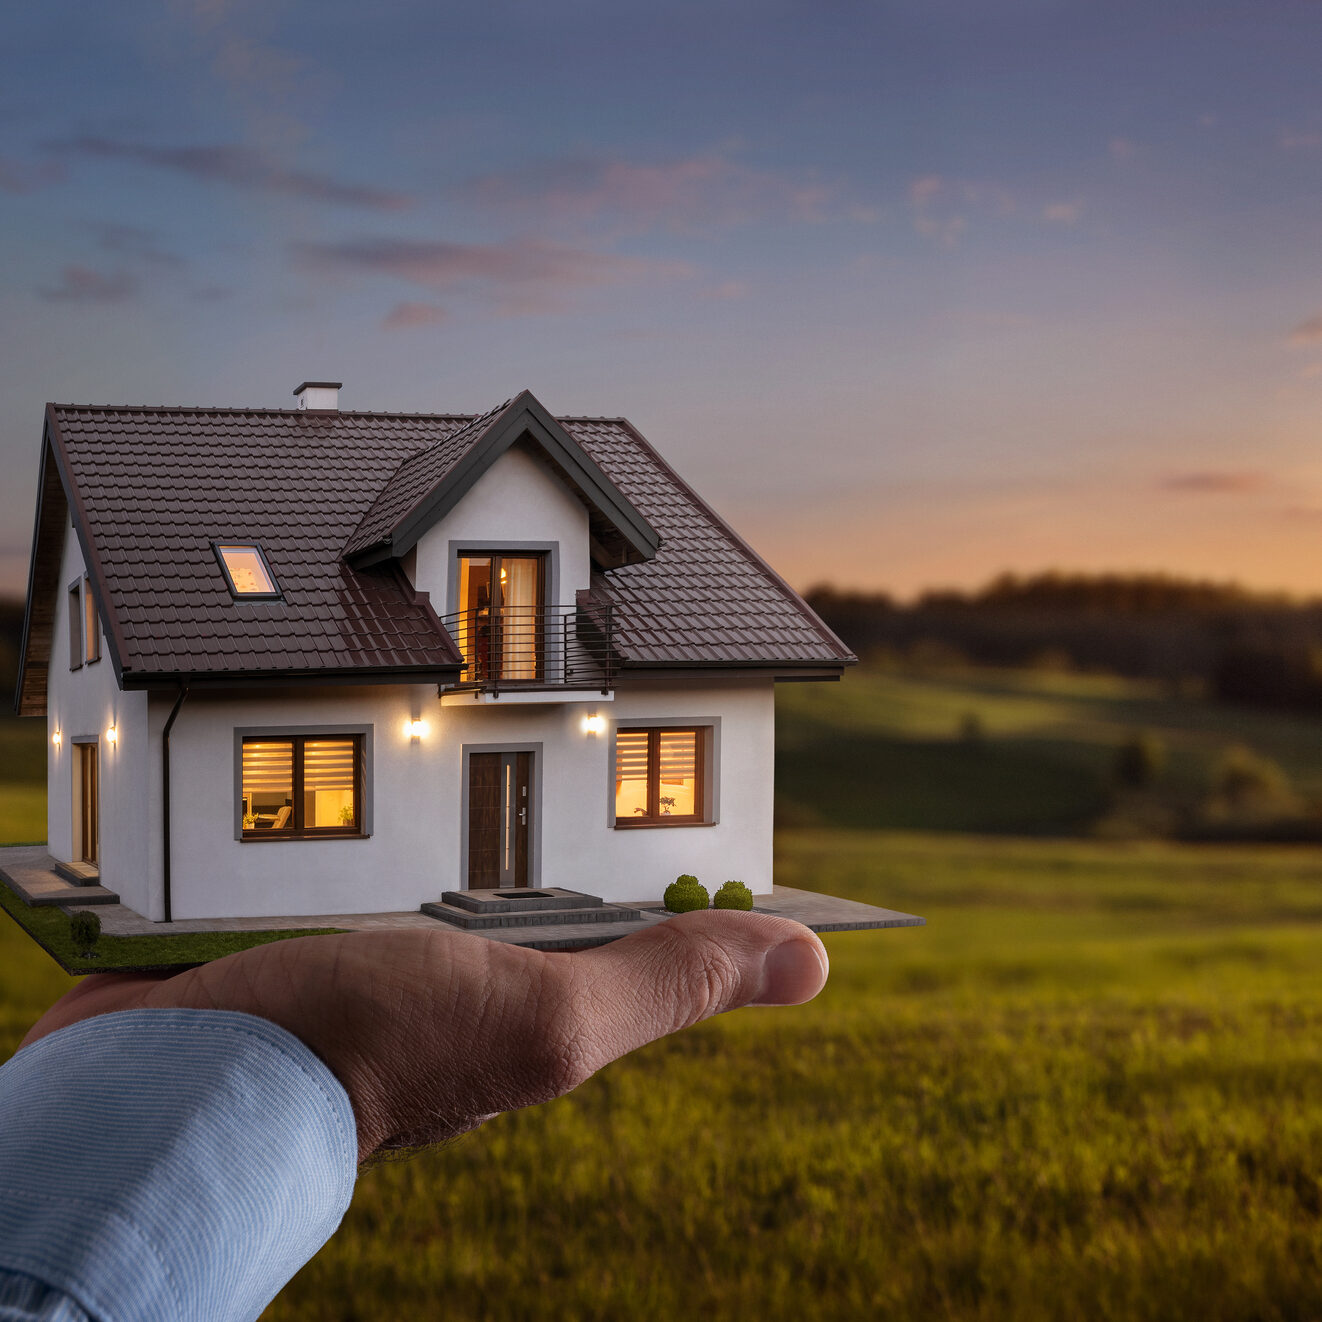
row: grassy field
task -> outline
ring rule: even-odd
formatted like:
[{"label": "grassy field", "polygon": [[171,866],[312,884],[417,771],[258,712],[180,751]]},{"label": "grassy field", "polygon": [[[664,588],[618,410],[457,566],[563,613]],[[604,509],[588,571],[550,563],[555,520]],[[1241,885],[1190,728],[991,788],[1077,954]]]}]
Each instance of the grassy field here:
[{"label": "grassy field", "polygon": [[[839,824],[780,833],[778,879],[927,915],[928,928],[827,936],[833,971],[827,991],[805,1008],[740,1012],[634,1054],[557,1103],[500,1118],[448,1148],[366,1172],[343,1228],[268,1310],[268,1320],[717,1318],[1078,1319],[1289,1321],[1322,1317],[1322,855],[1315,847],[1201,846],[842,828]],[[0,1054],[69,980],[9,922],[0,920]],[[1114,713],[1115,694],[1093,709],[1074,690],[1056,698],[1037,692],[944,693],[954,717],[976,700],[1030,739],[1074,706]],[[867,710],[852,710],[848,687],[787,686],[785,737],[812,753],[804,728],[866,730]],[[881,742],[909,722],[912,736],[940,741],[939,686],[918,682],[872,719]],[[1206,712],[1186,712],[1194,752],[1230,738]],[[831,784],[803,781],[803,815],[830,816]],[[1256,728],[1258,746],[1282,758],[1294,736],[1270,722]],[[1126,722],[1098,717],[1077,739],[1102,747]],[[1292,775],[1312,777],[1302,735]]]},{"label": "grassy field", "polygon": [[[1111,770],[1118,745],[1136,730],[1154,733],[1169,755],[1156,792],[1173,808],[1193,808],[1206,797],[1214,765],[1226,748],[1239,743],[1279,763],[1306,809],[1322,806],[1322,717],[1219,706],[1195,697],[1174,697],[1156,685],[1106,676],[989,670],[909,675],[862,666],[837,685],[783,685],[778,693],[777,774],[779,820],[785,825],[1049,834],[1087,834],[1111,808]],[[983,733],[977,742],[960,739],[961,721],[975,717]]]}]

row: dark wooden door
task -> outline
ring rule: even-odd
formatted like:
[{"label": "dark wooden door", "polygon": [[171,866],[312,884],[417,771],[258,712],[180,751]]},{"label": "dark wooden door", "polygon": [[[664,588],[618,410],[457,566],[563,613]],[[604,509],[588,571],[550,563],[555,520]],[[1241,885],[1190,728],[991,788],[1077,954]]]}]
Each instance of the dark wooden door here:
[{"label": "dark wooden door", "polygon": [[97,744],[77,744],[79,759],[79,855],[82,861],[97,863],[99,826],[99,802]]},{"label": "dark wooden door", "polygon": [[474,753],[470,755],[468,833],[468,887],[474,889],[527,886],[529,873],[532,753],[524,752],[507,753]]}]

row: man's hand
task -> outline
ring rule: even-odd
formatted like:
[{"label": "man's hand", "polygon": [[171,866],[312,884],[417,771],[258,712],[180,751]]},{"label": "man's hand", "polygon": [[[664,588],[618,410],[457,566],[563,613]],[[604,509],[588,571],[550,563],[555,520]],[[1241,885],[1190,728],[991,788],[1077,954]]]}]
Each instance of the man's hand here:
[{"label": "man's hand", "polygon": [[598,948],[575,953],[541,953],[441,927],[288,939],[253,948],[170,977],[104,974],[88,977],[50,1009],[27,1035],[24,1044],[93,1015],[138,1007],[183,1007],[240,1011],[269,1019],[297,1036],[324,1060],[347,1090],[357,1119],[360,1162],[382,1147],[407,1147],[443,1141],[503,1111],[540,1103],[570,1091],[606,1064],[637,1047],[715,1014],[746,1005],[798,1004],[814,997],[825,983],[829,964],[823,945],[808,929],[785,918],[712,910],[685,914]]}]

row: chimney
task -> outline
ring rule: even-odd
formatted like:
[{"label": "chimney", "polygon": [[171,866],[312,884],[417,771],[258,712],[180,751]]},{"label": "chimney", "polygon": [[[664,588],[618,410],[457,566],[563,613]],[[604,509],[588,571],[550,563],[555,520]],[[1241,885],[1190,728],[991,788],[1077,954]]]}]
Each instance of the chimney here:
[{"label": "chimney", "polygon": [[298,409],[302,411],[339,411],[338,392],[342,385],[342,382],[306,381],[298,386],[293,393],[298,401]]}]

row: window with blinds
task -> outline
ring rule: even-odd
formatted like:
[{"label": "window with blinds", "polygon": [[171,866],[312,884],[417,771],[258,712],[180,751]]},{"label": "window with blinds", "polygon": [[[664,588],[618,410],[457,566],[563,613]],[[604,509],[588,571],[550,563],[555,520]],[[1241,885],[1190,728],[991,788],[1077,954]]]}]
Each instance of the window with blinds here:
[{"label": "window with blinds", "polygon": [[702,728],[652,728],[617,730],[616,739],[615,797],[617,825],[657,825],[691,823],[705,820],[703,781],[706,730]]},{"label": "window with blinds", "polygon": [[361,791],[362,735],[332,737],[296,736],[277,738],[244,738],[242,746],[242,821],[244,838],[361,834]]}]

